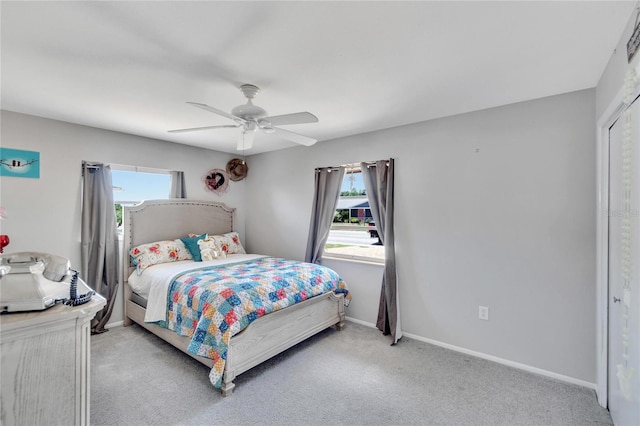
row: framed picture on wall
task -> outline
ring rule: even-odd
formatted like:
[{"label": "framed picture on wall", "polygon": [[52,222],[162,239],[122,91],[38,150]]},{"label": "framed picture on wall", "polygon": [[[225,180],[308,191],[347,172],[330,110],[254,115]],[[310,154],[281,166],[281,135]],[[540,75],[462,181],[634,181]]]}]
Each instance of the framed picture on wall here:
[{"label": "framed picture on wall", "polygon": [[7,176],[29,178],[40,178],[40,152],[29,151],[7,148],[0,148],[0,176]]}]

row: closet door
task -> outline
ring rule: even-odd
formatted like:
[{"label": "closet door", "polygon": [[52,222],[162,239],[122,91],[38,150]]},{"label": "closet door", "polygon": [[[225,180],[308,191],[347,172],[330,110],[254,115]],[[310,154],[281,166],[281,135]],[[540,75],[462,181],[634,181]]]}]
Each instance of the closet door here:
[{"label": "closet door", "polygon": [[640,425],[640,357],[639,353],[640,339],[640,203],[640,101],[636,101],[612,126],[609,133],[610,160],[609,169],[609,266],[608,299],[609,317],[608,344],[608,407],[615,425]]}]

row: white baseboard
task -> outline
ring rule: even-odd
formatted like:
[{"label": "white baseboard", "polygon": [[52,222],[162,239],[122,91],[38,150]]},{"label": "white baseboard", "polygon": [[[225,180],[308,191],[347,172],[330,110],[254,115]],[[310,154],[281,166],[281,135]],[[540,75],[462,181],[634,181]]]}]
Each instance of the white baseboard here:
[{"label": "white baseboard", "polygon": [[[449,344],[410,333],[403,332],[403,336],[416,340],[431,344],[468,355],[487,360],[536,374],[552,378],[568,383],[577,385],[591,389],[596,390],[596,384],[568,376],[541,369],[539,368],[490,355]],[[349,317],[345,317],[346,320],[371,328],[376,328],[375,324]]]},{"label": "white baseboard", "polygon": [[105,325],[105,329],[108,329],[124,325],[124,321],[122,320],[123,321],[119,321],[108,323]]},{"label": "white baseboard", "polygon": [[377,328],[375,325],[375,324],[367,322],[360,320],[347,316],[345,316],[345,319],[348,321],[361,325],[371,328]]}]

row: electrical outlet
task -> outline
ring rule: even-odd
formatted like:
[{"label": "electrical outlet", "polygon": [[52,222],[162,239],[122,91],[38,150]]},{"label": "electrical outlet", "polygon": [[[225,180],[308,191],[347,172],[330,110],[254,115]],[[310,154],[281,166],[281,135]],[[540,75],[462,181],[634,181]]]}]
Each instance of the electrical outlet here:
[{"label": "electrical outlet", "polygon": [[485,306],[479,306],[479,319],[485,320],[489,320],[489,308]]}]

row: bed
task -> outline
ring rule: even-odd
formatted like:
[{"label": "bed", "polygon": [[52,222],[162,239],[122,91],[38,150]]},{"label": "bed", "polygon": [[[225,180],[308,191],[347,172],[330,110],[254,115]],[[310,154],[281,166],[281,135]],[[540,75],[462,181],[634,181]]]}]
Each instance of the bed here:
[{"label": "bed", "polygon": [[[218,202],[178,199],[145,201],[137,205],[124,207],[123,216],[123,269],[125,326],[136,323],[210,368],[210,379],[215,372],[216,367],[213,358],[194,354],[192,338],[178,334],[153,322],[144,321],[153,315],[153,305],[147,310],[147,304],[152,299],[137,288],[133,283],[137,268],[129,254],[132,248],[155,241],[180,239],[193,232],[220,235],[234,231],[235,209]],[[237,334],[232,335],[225,346],[224,365],[220,372],[219,387],[223,396],[229,396],[235,387],[234,380],[236,376],[323,330],[333,326],[340,331],[344,326],[345,292],[328,291],[304,298],[299,302],[259,317]],[[242,261],[261,261],[262,257],[253,255],[239,256]],[[237,255],[230,255],[224,263],[234,263],[232,257]],[[225,266],[215,266],[217,270]],[[191,260],[183,263],[196,263]],[[129,277],[133,280],[130,286]]]}]

